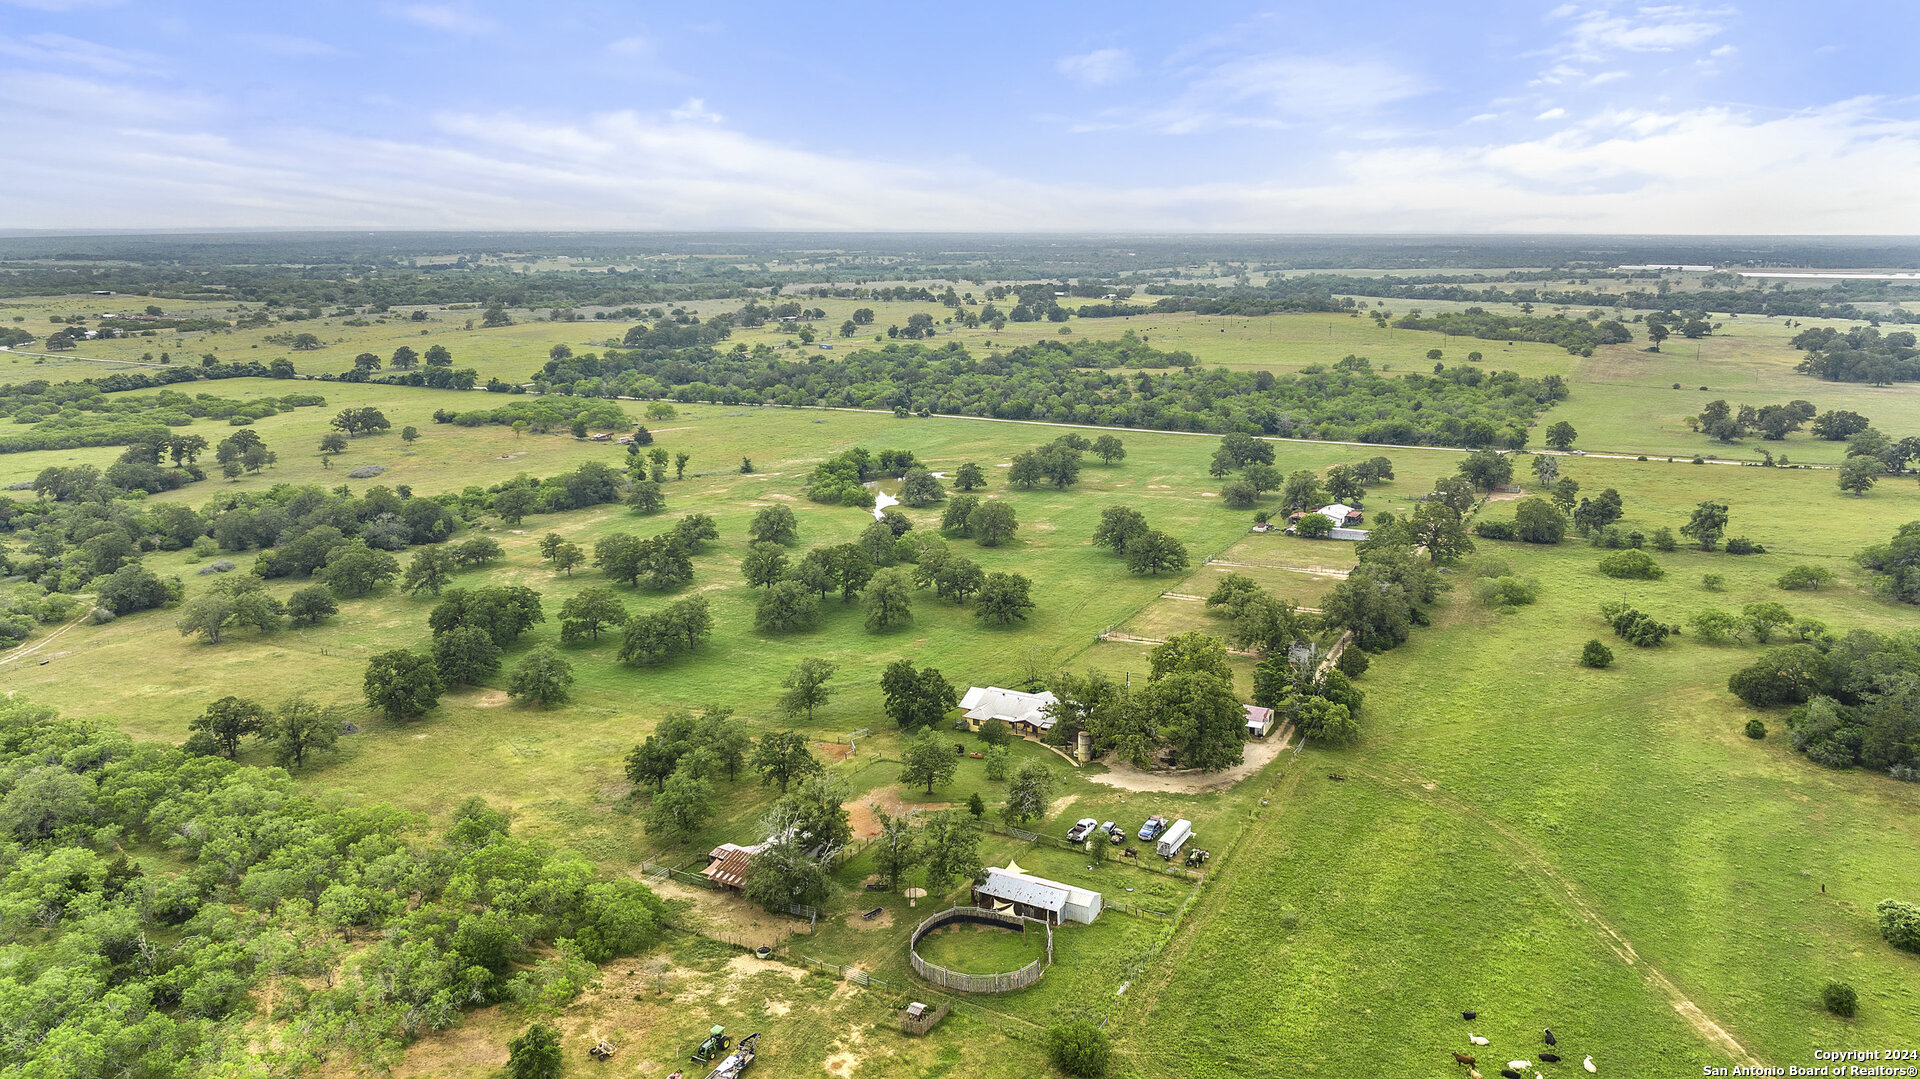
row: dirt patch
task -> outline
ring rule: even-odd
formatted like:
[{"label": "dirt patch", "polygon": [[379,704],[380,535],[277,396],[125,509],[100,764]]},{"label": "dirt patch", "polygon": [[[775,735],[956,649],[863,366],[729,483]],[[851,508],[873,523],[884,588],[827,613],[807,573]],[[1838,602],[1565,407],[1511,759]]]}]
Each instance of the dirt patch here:
[{"label": "dirt patch", "polygon": [[829,1056],[824,1060],[822,1066],[828,1074],[839,1077],[847,1077],[862,1063],[861,1058],[852,1052],[844,1051]]},{"label": "dirt patch", "polygon": [[488,708],[504,706],[510,702],[510,698],[506,692],[499,690],[486,690],[476,695],[472,702],[475,706]]},{"label": "dirt patch", "polygon": [[791,1012],[791,1004],[787,1002],[770,1000],[764,1003],[765,1013],[770,1016],[785,1016]]},{"label": "dirt patch", "polygon": [[517,451],[509,454],[500,455],[498,459],[505,460],[511,460],[528,455],[531,451]]},{"label": "dirt patch", "polygon": [[876,915],[871,919],[865,919],[861,916],[863,912],[855,912],[848,915],[845,920],[847,926],[853,929],[865,931],[891,928],[894,924],[894,912],[890,909],[883,909],[881,913]]},{"label": "dirt patch", "polygon": [[1141,770],[1123,762],[1110,763],[1105,774],[1089,774],[1086,778],[1095,783],[1135,792],[1200,793],[1223,790],[1257,773],[1289,746],[1292,732],[1290,727],[1285,732],[1246,743],[1242,763],[1214,773],[1188,770],[1153,771]]},{"label": "dirt patch", "polygon": [[[647,879],[648,887],[665,899],[689,901],[696,913],[696,925],[708,927],[742,943],[754,946],[776,947],[792,935],[806,933],[809,928],[806,922],[781,916],[771,915],[734,892],[720,891],[667,879]],[[764,963],[744,954],[736,959],[754,963]],[[768,963],[783,970],[795,969]],[[636,870],[633,875],[638,880],[642,875]]]},{"label": "dirt patch", "polygon": [[1523,491],[1515,491],[1513,492],[1495,492],[1488,495],[1487,500],[1489,503],[1494,502],[1515,501],[1525,496]]},{"label": "dirt patch", "polygon": [[836,763],[844,760],[852,753],[852,747],[843,743],[815,743],[815,752],[829,763]]},{"label": "dirt patch", "polygon": [[806,977],[807,972],[804,968],[792,966],[773,960],[762,960],[752,955],[742,954],[729,961],[728,968],[732,976],[744,977],[769,972],[784,976],[797,983]]},{"label": "dirt patch", "polygon": [[1147,484],[1148,489],[1170,490],[1173,486],[1165,484]]},{"label": "dirt patch", "polygon": [[799,500],[794,496],[783,494],[773,493],[765,496],[777,500],[791,502],[796,502]]}]

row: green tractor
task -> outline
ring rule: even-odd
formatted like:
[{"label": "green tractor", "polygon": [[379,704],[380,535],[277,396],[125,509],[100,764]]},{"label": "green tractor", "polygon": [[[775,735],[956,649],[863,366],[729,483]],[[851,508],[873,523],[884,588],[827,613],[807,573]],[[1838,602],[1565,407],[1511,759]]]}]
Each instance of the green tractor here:
[{"label": "green tractor", "polygon": [[731,1045],[731,1040],[725,1033],[725,1027],[716,1024],[712,1026],[708,1037],[700,1045],[690,1059],[692,1062],[705,1064],[725,1054]]}]

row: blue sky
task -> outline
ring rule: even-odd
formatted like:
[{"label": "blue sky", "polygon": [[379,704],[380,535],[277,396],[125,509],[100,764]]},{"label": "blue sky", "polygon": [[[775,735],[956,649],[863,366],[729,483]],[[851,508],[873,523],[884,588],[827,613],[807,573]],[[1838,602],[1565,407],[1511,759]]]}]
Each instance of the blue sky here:
[{"label": "blue sky", "polygon": [[1906,51],[1920,29],[1920,4],[1909,2],[1681,4],[1539,3],[878,5],[406,2],[200,3],[139,0],[0,0],[0,228],[293,227],[1209,231],[1829,233],[1920,234],[1920,80]]}]

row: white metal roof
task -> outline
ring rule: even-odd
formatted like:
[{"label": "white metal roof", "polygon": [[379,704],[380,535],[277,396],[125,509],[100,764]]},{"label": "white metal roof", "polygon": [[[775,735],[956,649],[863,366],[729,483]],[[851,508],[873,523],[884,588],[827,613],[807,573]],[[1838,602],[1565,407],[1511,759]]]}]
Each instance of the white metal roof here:
[{"label": "white metal roof", "polygon": [[1031,906],[1057,912],[1070,903],[1077,906],[1090,906],[1100,901],[1099,893],[1072,885],[1036,877],[1017,870],[989,867],[987,882],[980,886],[980,891],[994,898],[1019,902]]},{"label": "white metal roof", "polygon": [[997,719],[1010,723],[1024,722],[1041,729],[1048,729],[1056,722],[1049,708],[1058,701],[1051,692],[1028,693],[990,686],[969,688],[959,704],[968,718],[977,721]]}]

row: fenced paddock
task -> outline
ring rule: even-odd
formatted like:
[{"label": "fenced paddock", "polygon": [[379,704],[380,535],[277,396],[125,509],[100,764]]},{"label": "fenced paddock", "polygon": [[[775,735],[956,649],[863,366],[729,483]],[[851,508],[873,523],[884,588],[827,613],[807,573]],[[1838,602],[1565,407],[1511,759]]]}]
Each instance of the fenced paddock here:
[{"label": "fenced paddock", "polygon": [[971,974],[953,971],[926,961],[918,953],[918,945],[926,934],[945,925],[962,922],[993,926],[1023,933],[1028,931],[1029,919],[974,906],[957,906],[930,916],[915,929],[910,939],[910,961],[915,972],[929,982],[955,991],[973,993],[1004,993],[1027,987],[1038,980],[1053,960],[1053,934],[1051,926],[1035,921],[1046,933],[1046,955],[1015,971],[991,974]]}]

